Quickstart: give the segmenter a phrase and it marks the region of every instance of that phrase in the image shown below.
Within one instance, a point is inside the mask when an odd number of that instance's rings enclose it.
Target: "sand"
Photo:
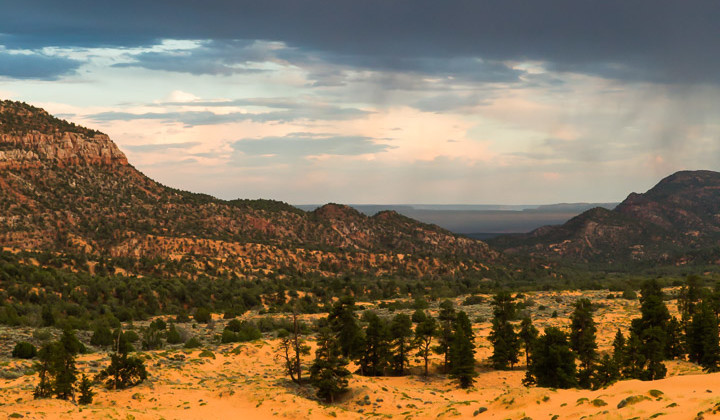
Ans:
[[[493,371],[486,366],[491,350],[486,340],[489,329],[489,322],[476,322],[478,372],[475,387],[466,391],[441,375],[434,373],[428,378],[420,376],[420,362],[413,362],[412,376],[369,378],[354,375],[350,381],[350,391],[335,404],[327,405],[315,400],[311,387],[298,387],[284,376],[276,352],[278,340],[270,339],[249,343],[210,347],[215,357],[200,357],[200,350],[163,350],[139,353],[147,359],[150,378],[139,386],[124,391],[111,391],[97,386],[94,404],[84,407],[56,399],[33,400],[32,391],[38,375],[27,375],[14,379],[0,379],[0,417],[39,419],[103,418],[112,419],[284,419],[329,418],[351,419],[372,418],[422,419],[450,418],[543,419],[647,419],[652,418],[671,419],[720,418],[713,410],[720,410],[720,373],[705,374],[694,364],[681,361],[667,362],[669,377],[660,381],[645,382],[634,380],[622,381],[602,390],[558,390],[523,387],[524,366],[511,371]],[[604,299],[607,291],[585,293],[605,306],[598,312],[600,351],[606,351],[617,328],[627,328],[630,318],[637,316],[637,302]],[[531,296],[539,303],[559,312],[556,319],[537,310],[536,325],[541,328],[551,325],[566,326],[570,305],[580,295],[540,293]],[[81,371],[92,375],[109,362],[106,353],[79,356],[77,365]],[[21,370],[30,366],[31,362],[3,359],[10,362],[2,369]],[[470,312],[486,313],[487,307],[465,307]],[[432,367],[435,373],[439,359],[435,356]],[[617,407],[630,396],[624,408]]]

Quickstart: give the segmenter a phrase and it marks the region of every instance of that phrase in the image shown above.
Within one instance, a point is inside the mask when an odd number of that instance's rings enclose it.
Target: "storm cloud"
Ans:
[[[654,81],[665,83],[720,83],[720,55],[716,54],[720,28],[715,21],[720,14],[720,3],[708,0],[677,1],[665,0],[557,0],[535,1],[513,0],[458,0],[441,2],[433,0],[337,0],[330,3],[322,0],[210,1],[175,0],[104,2],[77,0],[62,2],[51,0],[10,0],[4,3],[0,23],[4,35],[0,40],[4,45],[37,48],[45,46],[80,47],[153,45],[165,39],[211,40],[215,41],[254,40],[281,42],[301,53],[322,53],[324,59],[340,64],[388,69],[430,71],[445,62],[444,72],[453,73],[453,60],[484,60],[496,66],[507,60],[539,60],[555,70],[596,74],[611,78]],[[170,65],[163,57],[148,55],[138,59],[144,66]],[[228,72],[234,63],[226,63],[225,67],[189,69],[196,72]]]

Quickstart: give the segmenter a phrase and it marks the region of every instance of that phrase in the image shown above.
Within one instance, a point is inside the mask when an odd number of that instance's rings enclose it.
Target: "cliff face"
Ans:
[[[572,219],[563,225],[543,227],[528,234],[496,238],[490,243],[508,253],[524,254],[546,258],[563,258],[588,262],[605,263],[623,263],[637,261],[685,264],[693,262],[714,264],[720,262],[720,257],[716,245],[720,237],[720,173],[711,171],[681,171],[669,176],[644,194],[632,193],[612,211],[598,208],[590,210]]]
[[[284,203],[267,200],[222,200],[165,187],[148,178],[128,164],[126,157],[106,135],[53,117],[41,110],[18,102],[0,101],[0,247],[141,259],[158,258],[168,261],[203,259],[201,266],[215,273],[231,271],[239,275],[293,271],[331,276],[351,272],[421,276],[437,274],[450,275],[457,273],[480,275],[497,256],[485,243],[456,236],[441,228],[389,213],[368,217],[346,206],[329,204],[309,214]]]
[[[97,134],[92,137],[87,137],[83,134],[66,132],[54,134],[44,134],[36,132],[23,134],[0,134],[0,169],[29,167],[38,166],[43,163],[62,167],[76,165],[128,165],[127,158],[107,135]]]

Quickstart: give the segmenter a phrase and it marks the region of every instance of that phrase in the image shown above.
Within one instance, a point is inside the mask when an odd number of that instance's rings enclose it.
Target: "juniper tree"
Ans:
[[[494,317],[492,321],[492,329],[489,337],[493,347],[493,353],[490,359],[494,368],[504,370],[513,367],[518,362],[519,342],[518,337],[510,321],[514,319],[516,310],[514,299],[508,292],[500,292],[494,296],[492,304]]]
[[[438,325],[436,319],[428,315],[427,315],[424,320],[417,325],[415,329],[415,345],[418,349],[417,355],[423,359],[424,363],[424,375],[428,376],[428,361],[433,339],[436,335],[438,330]]]
[[[475,371],[475,360],[474,351],[475,347],[474,340],[474,335],[470,321],[467,315],[464,311],[460,311],[457,315],[453,330],[454,330],[453,337],[450,347],[450,377],[458,380],[461,388],[469,388],[474,382],[474,377],[478,375]]]
[[[576,386],[576,366],[575,355],[570,349],[566,334],[556,327],[550,327],[545,330],[544,334],[539,337],[533,352],[532,362],[529,370],[537,385],[542,387],[563,388],[570,388]]]
[[[404,373],[405,367],[408,361],[408,354],[411,350],[412,344],[411,339],[413,334],[412,327],[412,321],[408,315],[398,314],[392,320],[390,327],[390,335],[394,352],[392,359],[393,370],[395,374],[400,375]]]
[[[445,300],[440,303],[438,316],[439,326],[437,337],[438,345],[433,350],[438,354],[443,355],[443,368],[447,373],[449,366],[449,362],[450,346],[453,335],[453,324],[455,320],[456,314],[452,301],[448,300]]]
[[[581,369],[578,374],[578,381],[580,386],[585,388],[590,387],[590,378],[592,371],[592,365],[596,358],[596,351],[597,347],[596,338],[596,332],[597,328],[593,319],[593,308],[589,298],[578,299],[574,306],[574,310],[570,317],[571,323],[570,342],[570,346],[577,356]]]
[[[129,356],[128,353],[132,350],[132,346],[129,342],[127,335],[119,329],[113,334],[117,337],[115,346],[116,352],[110,355],[111,363],[97,375],[97,379],[106,381],[106,385],[111,389],[123,389],[137,385],[146,379],[148,375],[143,360],[137,357]]]
[[[310,369],[310,378],[312,385],[316,388],[318,397],[324,400],[333,403],[336,397],[346,391],[351,373],[346,367],[349,362],[342,355],[340,346],[330,329],[326,328],[322,328],[319,333],[317,341],[318,346],[316,352],[316,357]]]

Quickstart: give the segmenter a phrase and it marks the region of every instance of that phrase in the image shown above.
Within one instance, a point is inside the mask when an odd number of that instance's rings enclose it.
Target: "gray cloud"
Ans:
[[[181,143],[173,143],[157,144],[135,145],[130,145],[124,147],[136,152],[156,152],[169,150],[174,149],[188,149],[197,146],[201,144],[200,142],[183,142]]]
[[[55,80],[62,76],[73,74],[82,63],[82,62],[63,57],[51,56],[39,53],[11,53],[5,50],[0,49],[0,77],[3,76],[16,79],[28,79]]]
[[[0,22],[6,45],[39,46],[125,46],[152,45],[161,39],[258,40],[280,41],[296,49],[296,55],[322,51],[325,60],[347,65],[387,69],[436,72],[435,65],[442,67],[441,74],[459,72],[453,68],[480,57],[498,67],[503,60],[540,60],[559,70],[586,72],[622,79],[660,81],[671,83],[720,82],[720,56],[716,52],[720,29],[715,19],[720,15],[720,3],[714,0],[606,0],[602,1],[564,0],[527,1],[523,0],[453,0],[440,2],[435,0],[335,0],[330,8],[325,0],[269,0],[260,2],[252,0],[209,0],[201,4],[193,0],[127,0],[120,2],[33,0],[11,0],[4,4]],[[213,68],[194,67],[194,72],[228,72],[236,62]],[[166,58],[145,55],[145,66],[157,65]],[[497,77],[513,76],[499,67]],[[444,68],[442,59],[451,59]]]
[[[416,102],[413,106],[421,111],[430,112],[436,112],[455,111],[473,108],[481,105],[485,105],[490,102],[476,94],[445,94],[424,98]]]
[[[194,126],[233,123],[245,121],[262,122],[287,122],[301,120],[346,120],[365,117],[373,112],[358,109],[327,106],[308,107],[306,108],[300,107],[279,111],[260,113],[233,112],[224,114],[219,114],[209,111],[189,111],[155,112],[137,114],[125,112],[117,112],[111,111],[88,115],[85,117],[98,122],[109,121],[156,120],[167,122],[180,122],[187,126]]]
[[[196,48],[172,51],[158,52],[145,52],[130,56],[134,61],[127,63],[118,63],[113,67],[139,67],[154,70],[160,70],[200,75],[204,74],[217,75],[225,75],[255,73],[265,72],[261,69],[247,67],[253,64],[262,63],[268,61],[272,61],[274,57],[268,47],[259,42],[243,40],[226,41],[222,40],[210,40],[204,42]]]
[[[267,137],[256,139],[242,139],[231,144],[232,149],[247,155],[257,156],[266,155],[274,155],[275,157],[296,159],[302,157],[321,155],[358,155],[384,152],[392,147],[388,145],[377,143],[372,138],[360,136],[344,136],[322,135],[306,133],[293,133],[282,137]]]

